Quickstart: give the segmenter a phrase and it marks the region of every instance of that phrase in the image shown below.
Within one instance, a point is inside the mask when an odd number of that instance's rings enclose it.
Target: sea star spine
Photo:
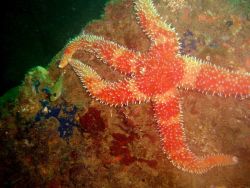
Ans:
[[[155,101],[154,106],[155,115],[157,120],[158,128],[159,132],[161,136],[163,150],[164,150],[168,157],[174,165],[183,170],[188,172],[201,174],[216,166],[232,165],[238,162],[237,157],[228,155],[221,154],[217,154],[200,157],[196,156],[193,152],[191,152],[186,142],[186,139],[184,133],[182,120],[181,113],[181,109],[180,102],[178,97],[170,97],[164,102]]]
[[[192,57],[187,56],[183,56],[185,64],[185,71],[183,79],[180,83],[181,87],[190,89],[192,88],[200,91],[227,97],[233,95],[247,98],[250,94],[250,74],[231,71],[215,66],[217,65],[212,65],[206,62],[202,62]]]
[[[170,53],[174,51],[177,52],[179,48],[178,38],[174,28],[169,24],[165,23],[158,13],[157,12],[151,0],[138,0],[136,1],[135,2],[135,8],[137,17],[139,24],[142,28],[146,35],[153,41],[155,45],[163,45],[168,48],[168,49]]]
[[[84,33],[74,39],[67,44],[64,50],[64,54],[62,59],[59,65],[60,68],[64,68],[77,50],[83,49],[85,51],[95,54],[96,57],[100,59],[104,62],[110,65],[121,72],[122,73],[127,74],[131,74],[133,71],[134,65],[138,60],[139,53],[137,54],[131,50],[128,49],[111,41],[109,41],[105,40],[101,37]]]
[[[101,102],[106,104],[113,105],[117,105],[121,106],[130,103],[135,103],[137,100],[132,88],[132,86],[129,80],[125,80],[116,82],[112,82],[104,81],[92,68],[78,60],[72,58],[69,62],[73,69],[80,79],[84,86],[90,94],[92,96]]]
[[[250,92],[250,76],[245,75],[241,73],[232,72],[228,72],[230,71],[224,69],[220,69],[215,66],[207,65],[202,65],[202,67],[197,77],[196,84],[195,82],[195,87],[199,90],[212,92],[221,95],[227,96],[234,95],[238,96],[239,95],[243,97],[246,96],[247,98]]]

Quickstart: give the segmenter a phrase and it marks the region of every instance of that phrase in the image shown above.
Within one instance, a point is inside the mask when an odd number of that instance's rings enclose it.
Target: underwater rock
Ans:
[[[197,93],[184,91],[184,118],[187,141],[191,149],[196,153],[200,154],[217,153],[221,152],[235,154],[239,159],[239,164],[229,167],[216,168],[201,176],[187,173],[176,168],[166,159],[166,155],[161,150],[160,138],[155,127],[156,123],[153,116],[153,111],[150,104],[137,104],[124,107],[112,107],[102,104],[90,97],[69,65],[64,72],[57,67],[61,52],[52,61],[48,68],[36,67],[27,74],[16,98],[10,105],[1,107],[0,111],[5,114],[0,121],[0,134],[1,148],[0,187],[127,187],[139,188],[144,187],[246,187],[250,186],[248,175],[250,167],[250,121],[249,100],[237,100],[233,98],[226,99]],[[191,54],[203,59],[208,59],[214,64],[234,70],[250,72],[249,61],[249,33],[250,22],[227,1],[222,0],[214,1],[187,0],[178,6],[172,1],[161,1],[154,2],[160,15],[169,22],[173,24],[180,35],[180,41],[184,44],[182,53]],[[106,6],[104,19],[92,22],[85,27],[85,31],[115,41],[132,49],[140,51],[146,51],[149,45],[149,41],[139,27],[134,16],[131,0],[113,2]],[[122,78],[120,74],[113,72],[104,64],[87,53],[80,50],[73,57],[89,64],[104,78],[113,81]],[[227,20],[232,20],[233,24],[228,28]],[[224,40],[225,34],[229,39]],[[170,6],[173,11],[168,11]]]

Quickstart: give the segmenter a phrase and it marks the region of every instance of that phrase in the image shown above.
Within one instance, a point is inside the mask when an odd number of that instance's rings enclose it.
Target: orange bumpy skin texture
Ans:
[[[163,149],[172,163],[178,168],[191,173],[204,173],[216,166],[224,166],[238,163],[237,157],[223,154],[213,154],[206,156],[198,156],[191,151],[188,146],[185,137],[183,125],[181,99],[180,89],[189,89],[204,93],[216,94],[224,97],[232,96],[246,98],[250,97],[250,77],[249,73],[244,73],[234,72],[224,69],[190,56],[185,55],[181,55],[179,51],[180,47],[175,29],[168,24],[164,22],[158,14],[151,0],[135,0],[134,6],[139,24],[145,33],[151,41],[151,45],[146,53],[135,52],[113,42],[105,40],[101,37],[83,33],[70,42],[65,48],[64,54],[59,65],[60,68],[64,68],[69,63],[75,72],[79,77],[83,85],[92,96],[103,103],[111,105],[120,106],[141,102],[152,102],[160,136],[161,137]],[[121,73],[127,75],[127,79],[117,82],[109,82],[104,80],[90,67],[76,59],[72,59],[72,55],[79,49],[84,50],[93,54],[104,62],[113,67]]]

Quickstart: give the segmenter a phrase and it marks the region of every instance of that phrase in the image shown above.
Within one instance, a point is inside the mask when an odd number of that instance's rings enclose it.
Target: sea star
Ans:
[[[164,22],[157,12],[151,0],[135,0],[134,4],[137,18],[142,29],[151,41],[151,45],[146,53],[135,52],[113,42],[105,40],[101,37],[84,33],[77,37],[66,45],[63,56],[58,67],[63,68],[69,63],[89,93],[95,98],[106,104],[121,106],[144,101],[145,102],[151,101],[153,105],[154,113],[162,143],[163,150],[174,165],[183,170],[192,173],[203,173],[216,166],[237,164],[238,160],[236,156],[221,154],[216,154],[200,157],[194,154],[188,147],[184,133],[181,100],[182,96],[180,90],[184,88],[218,95],[227,97],[232,95],[246,98],[250,96],[250,73],[244,73],[234,72],[221,68],[215,66],[191,56],[180,54],[180,47],[177,34],[172,26]],[[101,60],[127,76],[124,80],[112,83],[104,80],[89,66],[72,57],[75,52],[81,49],[93,54]]]

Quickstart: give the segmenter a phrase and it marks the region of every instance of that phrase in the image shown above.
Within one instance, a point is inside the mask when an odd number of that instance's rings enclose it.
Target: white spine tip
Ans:
[[[235,164],[237,164],[239,162],[238,157],[234,156],[233,155],[232,160],[234,163]]]

